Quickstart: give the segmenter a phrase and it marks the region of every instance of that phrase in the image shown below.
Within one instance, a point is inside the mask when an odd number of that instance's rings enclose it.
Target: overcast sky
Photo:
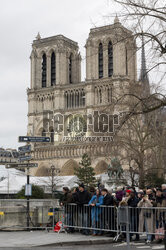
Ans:
[[[90,28],[103,25],[112,24],[114,20],[110,13],[114,14],[119,11],[119,6],[112,5],[111,0],[7,0],[3,1],[1,0],[0,17],[0,31],[1,36],[0,43],[1,47],[0,60],[0,87],[1,85],[0,96],[0,147],[9,148],[9,147],[16,148],[19,146],[17,141],[19,135],[26,135],[27,131],[27,99],[26,90],[30,85],[30,62],[29,58],[31,51],[31,45],[38,32],[40,32],[42,38],[60,34],[62,34],[75,41],[78,42],[83,60],[82,63],[82,68],[85,69],[85,51],[84,47]],[[82,73],[82,79],[85,75],[84,69]]]
[[[113,19],[104,18],[103,16],[107,15],[109,11],[113,9],[112,6],[108,0],[7,0],[5,1],[1,1],[0,16],[0,30],[1,34],[0,41],[1,48],[0,59],[0,84],[1,88],[0,93],[0,147],[8,148],[10,147],[15,148],[19,145],[17,141],[19,135],[26,135],[27,127],[27,99],[26,90],[30,85],[30,62],[29,58],[31,51],[31,43],[36,36],[38,31],[40,31],[41,37],[47,37],[59,34],[62,34],[78,42],[79,44],[83,59],[85,55],[84,47],[90,28],[97,26],[108,24],[109,22],[113,22]]]

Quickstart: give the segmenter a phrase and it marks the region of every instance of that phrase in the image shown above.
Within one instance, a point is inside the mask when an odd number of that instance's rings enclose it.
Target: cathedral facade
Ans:
[[[40,176],[48,175],[48,170],[52,165],[59,169],[61,175],[74,175],[74,167],[78,167],[83,153],[89,153],[96,175],[106,171],[111,156],[112,142],[115,127],[119,124],[119,114],[127,110],[127,102],[118,104],[117,99],[129,91],[137,81],[136,50],[136,46],[134,38],[131,31],[125,28],[116,17],[113,24],[101,27],[91,29],[85,46],[86,52],[86,77],[85,81],[81,81],[81,56],[79,52],[78,44],[62,35],[58,35],[47,38],[41,38],[39,34],[33,42],[32,46],[31,61],[31,85],[27,92],[28,96],[28,136],[48,136],[52,139],[50,143],[42,144],[33,144],[33,161],[38,163],[38,168],[31,170],[33,175]]]

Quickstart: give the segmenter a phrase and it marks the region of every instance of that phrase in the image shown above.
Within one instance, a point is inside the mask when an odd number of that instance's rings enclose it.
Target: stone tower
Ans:
[[[81,58],[77,43],[61,35],[41,39],[40,34],[38,34],[32,45],[31,62],[31,86],[28,90],[28,135],[39,136],[51,136],[51,142],[47,144],[34,144],[33,161],[38,162],[39,168],[32,170],[32,174],[40,176],[47,172],[51,165],[54,165],[60,169],[62,175],[74,174],[74,167],[77,167],[84,153],[88,153],[91,156],[92,164],[97,174],[105,171],[108,165],[106,157],[111,154],[111,143],[99,142],[96,140],[92,141],[90,136],[95,135],[92,127],[97,126],[91,121],[95,112],[102,113],[108,111],[110,115],[123,111],[127,109],[127,102],[115,105],[115,102],[118,97],[129,91],[130,87],[134,85],[136,81],[136,44],[131,32],[122,25],[116,16],[114,24],[91,29],[85,46],[86,50],[86,80],[81,83]],[[84,133],[84,141],[76,141],[72,142],[63,140],[63,135],[59,133],[55,132],[55,127],[53,123],[58,121],[65,116],[71,116],[69,125],[66,130],[70,138],[69,131],[73,128],[84,127],[84,121],[79,116],[87,116],[90,121],[87,125],[92,129],[88,130]],[[119,123],[111,118],[113,128]],[[104,129],[100,131],[100,137],[105,136]],[[54,114],[60,114],[59,118],[55,118]],[[71,117],[77,115],[76,120]],[[106,119],[103,115],[101,119]]]

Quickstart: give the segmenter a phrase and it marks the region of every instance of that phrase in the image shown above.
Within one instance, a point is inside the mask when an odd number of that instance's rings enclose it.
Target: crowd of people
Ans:
[[[76,226],[78,228],[82,228],[82,233],[86,235],[92,234],[93,236],[97,236],[107,234],[110,236],[115,236],[119,228],[122,233],[122,237],[126,237],[126,218],[128,218],[130,236],[130,240],[139,240],[142,233],[146,232],[146,242],[149,243],[154,240],[161,241],[164,237],[164,230],[166,210],[166,184],[164,184],[159,188],[153,188],[149,187],[144,190],[136,190],[130,187],[118,187],[115,192],[109,192],[105,187],[100,187],[96,189],[92,188],[88,191],[85,189],[84,184],[81,184],[71,192],[67,187],[63,188],[64,195],[60,202],[60,205],[65,207],[65,213],[66,223],[68,226],[68,232],[74,232]],[[128,217],[126,217],[126,208],[128,208]]]

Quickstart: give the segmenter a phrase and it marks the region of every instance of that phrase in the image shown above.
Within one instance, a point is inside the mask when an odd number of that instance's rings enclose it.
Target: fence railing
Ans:
[[[27,211],[27,200],[0,200],[0,230],[15,229],[13,230],[35,229],[48,229],[52,230],[58,221],[62,221],[64,229],[87,230],[93,233],[97,233],[112,232],[119,237],[119,235],[127,234],[134,235],[140,235],[145,232],[147,237],[152,237],[148,235],[153,235],[159,239],[163,239],[165,232],[164,228],[166,223],[166,208],[152,207],[144,208],[146,207],[139,208],[125,207],[103,206],[95,206],[70,204],[65,205],[63,208],[58,206],[57,202],[53,200],[44,200],[40,201],[30,200],[30,209],[28,214]],[[29,218],[29,226],[27,226],[27,218]]]
[[[132,234],[140,235],[145,233],[150,240],[151,235],[155,235],[160,239],[164,238],[165,231],[164,229],[166,221],[166,208],[154,207],[130,207],[126,206],[122,207],[106,206],[99,206],[101,207],[85,205],[81,206],[74,204],[67,204],[64,208],[64,226],[68,228],[83,229],[91,230],[95,232],[116,232],[117,235],[129,233],[131,237]]]

